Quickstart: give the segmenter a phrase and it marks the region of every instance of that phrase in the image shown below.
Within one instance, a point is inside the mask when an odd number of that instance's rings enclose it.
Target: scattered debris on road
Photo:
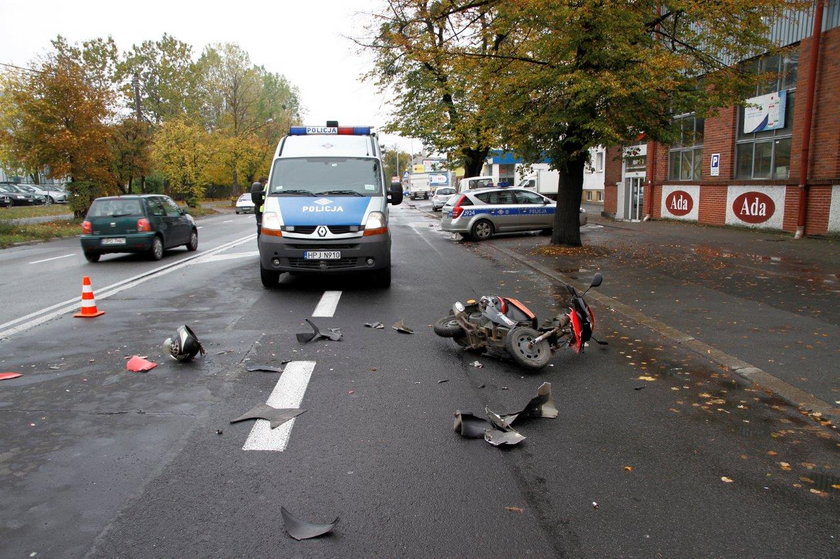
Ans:
[[[472,367],[477,368],[484,368],[484,365],[480,362],[476,360],[477,361],[472,362],[471,365]]]
[[[244,414],[235,419],[230,421],[231,424],[252,419],[264,419],[269,421],[271,430],[307,411],[299,408],[275,408],[266,404],[258,404]]]
[[[146,372],[156,367],[158,364],[150,361],[138,355],[134,355],[129,358],[126,364],[128,370],[132,372]]]
[[[340,341],[342,337],[342,333],[340,328],[328,328],[326,332],[322,332],[312,321],[307,318],[305,320],[313,330],[313,333],[297,333],[296,337],[299,343],[306,344],[322,338],[334,341]]]
[[[384,324],[380,322],[376,321],[378,322],[369,323],[365,323],[364,327],[367,327],[375,329],[384,329]]]
[[[305,539],[314,538],[331,532],[340,519],[337,516],[333,522],[326,524],[316,524],[298,519],[283,507],[281,507],[281,512],[286,530],[289,536],[299,541]]]
[[[414,334],[413,329],[407,327],[402,319],[392,325],[392,328],[398,332],[406,334]]]
[[[453,429],[464,438],[482,438],[490,444],[496,446],[517,444],[526,438],[512,427],[515,422],[530,418],[556,418],[559,414],[551,393],[551,383],[545,382],[538,388],[537,395],[528,402],[523,409],[515,413],[499,414],[485,407],[486,419],[478,417],[471,413],[456,410]]]
[[[261,372],[278,373],[282,373],[284,369],[283,367],[278,367],[262,364],[257,365],[247,365],[246,370],[250,372]]]
[[[187,362],[191,360],[198,354],[205,355],[206,351],[192,330],[186,325],[182,325],[176,329],[176,334],[174,338],[167,338],[163,343],[164,350],[169,352],[172,358],[180,362]]]

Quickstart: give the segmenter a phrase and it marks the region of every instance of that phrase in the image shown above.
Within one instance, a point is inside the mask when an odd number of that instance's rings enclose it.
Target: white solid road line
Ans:
[[[61,256],[60,256],[34,261],[29,262],[29,264],[36,264],[65,258],[69,257],[76,256],[76,254],[69,254]]]
[[[266,403],[275,408],[299,408],[316,363],[312,361],[293,361],[287,364],[281,376]],[[274,429],[270,428],[269,420],[257,419],[242,450],[261,450],[283,452],[288,444],[295,419],[290,420]]]
[[[102,288],[96,285],[97,291],[96,298],[105,299],[115,294],[149,280],[196,263],[199,259],[212,256],[218,253],[253,239],[256,235],[252,234],[247,236],[224,244],[214,248],[153,269]],[[6,338],[73,311],[79,309],[79,298],[61,302],[17,318],[0,325],[0,339]]]
[[[325,291],[322,297],[311,316],[315,317],[333,317],[342,293],[341,291]]]

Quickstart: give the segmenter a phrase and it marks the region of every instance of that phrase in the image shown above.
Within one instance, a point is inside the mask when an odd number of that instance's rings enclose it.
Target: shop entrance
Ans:
[[[625,180],[625,194],[624,198],[625,202],[624,214],[629,221],[641,221],[644,214],[644,177],[627,177]]]

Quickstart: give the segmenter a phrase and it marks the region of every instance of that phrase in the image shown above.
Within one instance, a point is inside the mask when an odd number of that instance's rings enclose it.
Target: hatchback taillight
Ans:
[[[86,220],[82,222],[82,233],[85,234],[91,234],[92,232],[92,222]]]
[[[137,232],[149,232],[152,230],[150,222],[147,218],[140,218],[137,222]]]
[[[456,218],[460,216],[463,212],[463,207],[461,207],[461,203],[464,201],[465,197],[463,194],[458,200],[455,205],[451,211],[452,218]]]

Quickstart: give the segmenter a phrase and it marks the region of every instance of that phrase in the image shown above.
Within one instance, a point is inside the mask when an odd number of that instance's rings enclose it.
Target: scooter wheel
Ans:
[[[433,326],[433,330],[438,336],[451,338],[458,336],[463,336],[463,330],[455,318],[455,316],[450,314],[436,321]]]
[[[550,343],[545,339],[538,343],[533,342],[540,334],[535,330],[531,328],[520,326],[512,329],[507,335],[505,339],[505,348],[515,362],[523,367],[534,370],[543,368],[547,365],[551,357]]]

